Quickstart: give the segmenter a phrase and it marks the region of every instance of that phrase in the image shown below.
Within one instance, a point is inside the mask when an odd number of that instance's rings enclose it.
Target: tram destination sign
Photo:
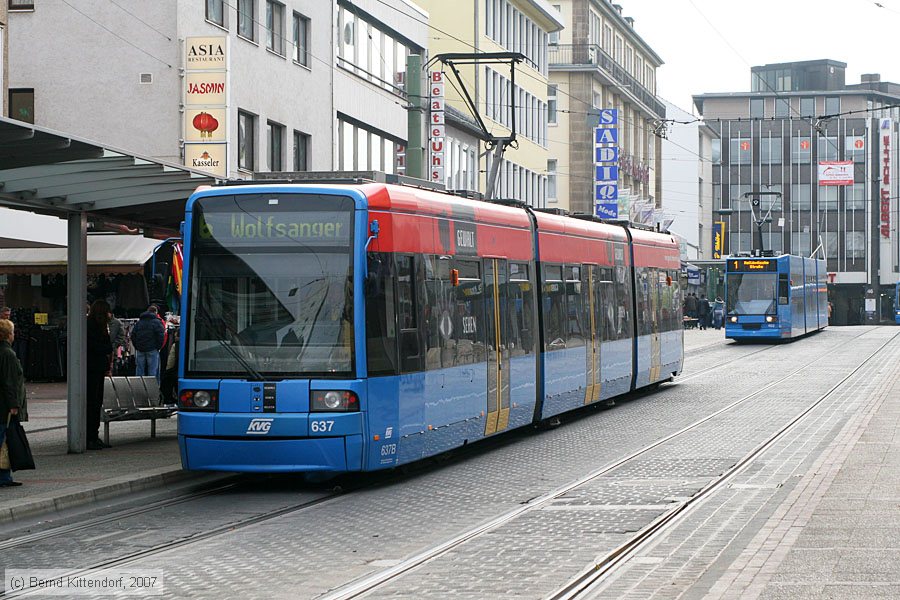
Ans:
[[[733,259],[729,261],[731,264],[731,271],[736,272],[772,272],[777,271],[777,262],[773,260],[749,259]]]
[[[198,243],[213,242],[228,245],[264,244],[269,245],[291,245],[299,243],[305,245],[348,245],[350,241],[352,213],[346,212],[318,211],[303,211],[301,212],[269,212],[256,214],[247,212],[203,212],[199,213]]]

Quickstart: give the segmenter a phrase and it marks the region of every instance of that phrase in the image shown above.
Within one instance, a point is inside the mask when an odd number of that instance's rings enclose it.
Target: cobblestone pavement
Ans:
[[[167,597],[312,598],[390,566],[634,452],[810,364],[787,380],[628,464],[451,551],[376,590],[371,596],[422,598],[544,597],[672,506],[695,493],[743,457],[851,371],[898,330],[890,328],[838,327],[790,344],[766,347],[726,344],[720,331],[687,332],[685,378],[654,393],[642,394],[609,410],[588,410],[550,431],[514,433],[490,444],[490,450],[465,452],[458,458],[348,494],[312,508],[141,559],[128,567],[164,569]],[[767,525],[774,532],[785,524],[771,521],[853,418],[866,411],[894,373],[900,340],[894,340],[850,381],[735,480],[689,513],[689,517],[606,582],[602,597],[697,597],[744,593],[749,585],[762,594],[778,594],[770,575],[779,557],[744,553],[747,548],[773,546],[768,537],[755,541]],[[121,522],[118,530],[77,533],[67,540],[16,549],[13,566],[79,568],[306,498],[315,492],[284,478],[271,485],[188,503],[159,516]],[[761,561],[768,569],[747,571]],[[832,463],[844,456],[830,453]],[[727,362],[745,354],[748,360]]]

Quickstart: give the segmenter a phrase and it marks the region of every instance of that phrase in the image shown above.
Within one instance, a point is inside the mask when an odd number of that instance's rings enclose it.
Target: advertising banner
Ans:
[[[713,222],[712,255],[712,259],[721,259],[725,253],[725,222],[721,221]]]
[[[228,112],[228,37],[224,36],[185,37],[184,73],[182,95],[183,111],[183,134],[184,166],[207,172],[219,178],[228,178],[228,147],[229,143]]]
[[[821,161],[818,165],[818,184],[821,186],[841,186],[852,185],[854,182],[854,170],[852,161]]]

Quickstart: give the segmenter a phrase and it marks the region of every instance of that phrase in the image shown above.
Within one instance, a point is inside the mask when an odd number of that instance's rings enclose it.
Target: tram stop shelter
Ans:
[[[94,142],[7,118],[0,118],[0,206],[67,219],[67,312],[70,316],[83,315],[87,297],[87,224],[143,230],[144,236],[161,239],[178,235],[188,197],[198,186],[214,184],[215,179],[208,174],[108,147]],[[67,338],[67,407],[68,449],[71,454],[84,452],[86,444],[86,382],[85,378],[86,322],[85,318],[69,318]]]

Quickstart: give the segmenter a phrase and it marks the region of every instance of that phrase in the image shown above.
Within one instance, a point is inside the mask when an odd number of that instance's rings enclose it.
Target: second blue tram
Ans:
[[[896,324],[900,325],[900,283],[895,284],[894,305],[893,307],[894,311],[894,316]]]
[[[725,328],[726,338],[737,340],[759,339],[764,340],[778,340],[795,338],[826,328],[828,321],[827,272],[825,260],[788,255],[782,255],[777,257],[731,257],[726,260],[726,305]]]

